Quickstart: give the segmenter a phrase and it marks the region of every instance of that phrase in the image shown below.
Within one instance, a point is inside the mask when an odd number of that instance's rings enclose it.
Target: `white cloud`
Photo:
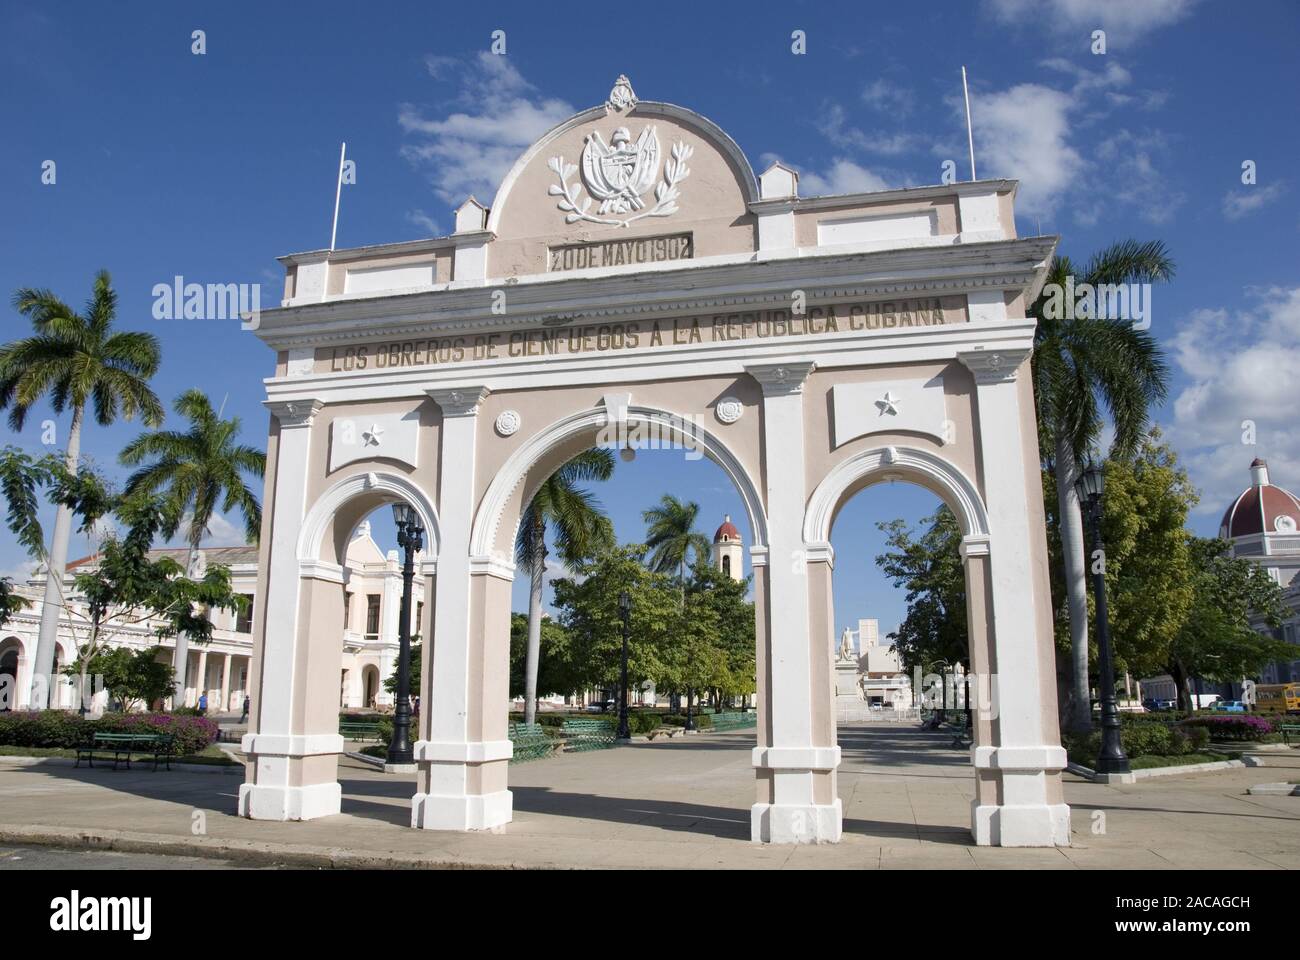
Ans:
[[[880,175],[854,162],[844,158],[838,158],[832,161],[830,168],[823,173],[809,171],[800,173],[800,193],[805,196],[811,196],[871,192],[891,189],[890,184]]]
[[[443,234],[437,222],[430,217],[423,209],[418,208],[406,212],[406,217],[407,221],[418,226],[422,229],[430,236],[439,236]]]
[[[913,148],[918,141],[916,135],[908,133],[887,133],[874,132],[869,134],[849,123],[845,109],[837,103],[827,103],[817,121],[817,129],[831,145],[840,148],[884,155],[897,155]]]
[[[1189,382],[1174,400],[1169,438],[1180,451],[1194,483],[1204,492],[1198,512],[1220,512],[1248,483],[1247,465],[1258,455],[1269,462],[1272,482],[1293,489],[1300,487],[1300,434],[1294,428],[1294,371],[1300,367],[1300,287],[1274,288],[1248,290],[1253,306],[1244,310],[1202,309],[1191,313],[1170,342],[1172,357]],[[1244,420],[1253,423],[1256,443],[1250,446],[1243,442]]]
[[[435,194],[454,207],[472,193],[489,204],[498,184],[524,149],[546,131],[574,113],[574,107],[560,99],[542,97],[505,57],[481,51],[474,60],[459,63],[461,91],[454,103],[464,109],[439,118],[429,118],[417,105],[402,104],[397,121],[411,139],[400,151],[414,166],[428,170]],[[450,75],[453,58],[432,57],[425,59],[431,75],[436,79]]]
[[[1276,181],[1266,186],[1250,185],[1238,190],[1229,192],[1223,197],[1222,208],[1224,217],[1230,220],[1240,219],[1261,209],[1285,193],[1286,185],[1281,181]]]
[[[1026,215],[1052,215],[1068,191],[1076,187],[1085,167],[1085,160],[1070,143],[1071,125],[1070,115],[1077,103],[1069,94],[1040,84],[1025,83],[1000,92],[984,93],[972,97],[972,123],[974,128],[977,171],[982,177],[1018,178],[1021,182],[1017,198],[1017,211]]]
[[[1190,12],[1198,0],[986,0],[986,5],[998,19],[1008,23],[1044,25],[1056,33],[1082,32],[1081,47],[1086,50],[1085,42],[1093,29],[1106,29],[1108,44],[1136,40],[1150,32],[1177,22]]]
[[[914,107],[915,97],[910,89],[902,88],[883,78],[878,78],[867,85],[862,92],[862,101],[876,110],[902,116],[908,115]]]
[[[220,513],[214,513],[207,527],[207,533],[201,543],[208,546],[229,546],[240,545],[245,542],[245,534],[242,523],[238,526]]]

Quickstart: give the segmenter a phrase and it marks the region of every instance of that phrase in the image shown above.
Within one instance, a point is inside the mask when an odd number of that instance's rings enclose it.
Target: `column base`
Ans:
[[[337,782],[298,786],[271,786],[245,783],[240,786],[238,812],[240,816],[258,820],[291,821],[306,820],[339,814],[341,810],[341,785]]]
[[[972,835],[979,846],[1030,847],[1046,847],[1069,846],[1071,829],[1070,810],[1067,804],[1047,805],[982,805],[972,801]]]
[[[842,802],[837,797],[831,805],[755,803],[751,809],[751,841],[757,843],[835,843],[840,841],[842,834]]]
[[[411,824],[413,828],[421,829],[458,831],[491,830],[502,827],[512,821],[512,794],[508,789],[489,794],[452,796],[417,793],[413,796]]]

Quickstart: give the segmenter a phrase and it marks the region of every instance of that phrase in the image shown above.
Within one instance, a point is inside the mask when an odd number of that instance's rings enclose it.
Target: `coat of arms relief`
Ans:
[[[612,131],[608,144],[597,129],[587,136],[580,160],[581,182],[570,182],[580,166],[566,162],[562,155],[550,158],[547,166],[556,174],[558,182],[549,186],[549,195],[559,197],[557,207],[566,213],[565,222],[570,224],[582,221],[624,228],[643,218],[668,216],[678,211],[679,185],[691,173],[686,163],[694,149],[682,140],[675,141],[660,178],[660,146],[656,126],[643,127],[634,141],[629,127],[621,126]],[[620,76],[606,103],[607,109],[620,113],[631,109],[637,102],[627,77]],[[645,197],[653,185],[654,204],[650,207]],[[591,207],[597,200],[599,204],[593,214]]]

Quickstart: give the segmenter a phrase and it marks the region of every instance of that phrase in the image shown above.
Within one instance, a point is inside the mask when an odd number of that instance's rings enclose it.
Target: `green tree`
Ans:
[[[539,635],[539,656],[536,689],[538,695],[560,694],[568,697],[577,692],[581,685],[580,672],[574,662],[568,632],[561,624],[546,616],[541,619]],[[510,697],[524,697],[530,624],[529,615],[512,612],[510,659]]]
[[[120,700],[124,709],[130,710],[136,703],[147,709],[149,705],[167,696],[171,689],[171,669],[167,663],[158,659],[161,647],[134,651],[124,647],[102,649],[90,659],[87,668],[90,675],[100,678],[111,699]],[[80,669],[72,664],[64,671],[70,674]]]
[[[160,344],[150,333],[114,331],[117,298],[107,271],[100,271],[94,278],[91,296],[82,313],[76,312],[48,289],[19,288],[12,297],[13,308],[31,320],[35,335],[12,341],[0,348],[0,410],[8,409],[11,429],[21,432],[30,408],[46,396],[56,413],[72,412],[64,463],[70,474],[78,472],[83,421],[88,404],[97,423],[106,427],[120,415],[129,420],[138,415],[150,427],[162,422],[163,408],[148,384],[160,364]],[[70,507],[58,506],[49,550],[37,543],[31,555],[46,564],[47,575],[33,676],[33,705],[43,708],[53,668],[59,615],[64,606],[63,585],[73,518]]]
[[[629,682],[638,684],[647,679],[659,680],[666,675],[665,660],[680,607],[673,582],[665,575],[648,570],[643,564],[644,545],[614,547],[576,566],[574,577],[554,580],[554,594],[559,623],[568,631],[573,671],[571,682],[574,690],[617,687],[620,667],[622,627],[618,603],[619,595],[626,590],[632,602],[629,635]]]
[[[1293,659],[1294,646],[1251,628],[1252,616],[1274,630],[1281,625],[1283,614],[1282,590],[1260,565],[1247,558],[1230,556],[1227,542],[1216,538],[1190,537],[1193,602],[1191,610],[1169,646],[1166,668],[1178,688],[1180,709],[1192,709],[1190,678],[1201,677],[1220,684],[1258,675],[1272,661]]]
[[[946,506],[940,506],[936,512],[924,520],[919,531],[912,531],[902,519],[877,523],[878,528],[887,534],[886,551],[876,557],[875,562],[897,587],[906,590],[907,614],[896,632],[889,634],[906,669],[928,669],[936,662],[969,664],[966,582],[960,551],[962,533],[957,519]]]
[[[1075,486],[1081,464],[1097,445],[1103,427],[1103,406],[1116,429],[1111,453],[1122,457],[1133,449],[1146,431],[1150,406],[1166,399],[1169,373],[1156,339],[1127,318],[1104,316],[1099,308],[1067,301],[1068,292],[1087,284],[1093,287],[1166,281],[1174,275],[1174,265],[1162,242],[1118,242],[1094,255],[1080,271],[1068,257],[1057,257],[1050,267],[1043,290],[1028,312],[1038,321],[1032,359],[1041,450],[1057,481],[1059,533],[1065,572],[1071,640],[1072,685],[1070,703],[1066,705],[1070,727],[1085,731],[1091,728],[1089,684],[1086,575],[1081,512]]]
[[[701,690],[727,688],[735,685],[730,672],[727,654],[718,643],[721,628],[718,610],[708,601],[707,594],[687,591],[682,602],[670,606],[671,641],[660,649],[656,674],[657,684],[673,691],[686,693],[688,714],[696,697]]]
[[[1116,667],[1144,677],[1162,670],[1171,643],[1188,618],[1194,599],[1195,587],[1186,518],[1199,499],[1172,449],[1155,429],[1148,434],[1132,458],[1108,460],[1104,467],[1105,485],[1102,526],[1105,554],[1105,575]]]
[[[693,502],[685,502],[670,494],[664,494],[659,504],[643,512],[643,519],[647,526],[646,546],[649,550],[648,566],[657,573],[676,572],[684,603],[687,566],[692,553],[696,562],[709,560],[711,545],[707,537],[695,529],[700,506]]]
[[[701,558],[693,566],[687,586],[687,608],[693,598],[713,612],[713,633],[709,638],[710,645],[720,651],[722,658],[714,681],[707,686],[713,690],[715,706],[720,713],[723,698],[751,695],[756,690],[756,645],[754,604],[746,599],[749,586],[749,579],[737,580],[717,568],[709,561]]]
[[[0,627],[4,626],[14,614],[28,607],[30,603],[27,599],[15,593],[12,581],[8,578],[0,578]]]
[[[535,720],[541,636],[543,590],[547,551],[545,539],[549,527],[562,561],[570,566],[594,555],[614,543],[612,524],[593,495],[579,485],[585,482],[609,480],[614,468],[614,457],[610,449],[592,448],[569,460],[541,484],[522,514],[516,539],[516,558],[519,565],[530,577],[529,621],[525,671],[525,722],[532,724]]]
[[[247,542],[257,543],[261,525],[261,511],[258,497],[245,481],[245,475],[262,478],[265,471],[265,454],[256,448],[237,443],[241,423],[238,417],[223,419],[203,392],[193,388],[178,396],[174,410],[189,421],[188,431],[155,431],[140,435],[123,449],[119,458],[124,465],[140,467],[127,480],[126,493],[162,491],[174,509],[168,512],[175,520],[161,531],[164,538],[174,536],[183,524],[189,552],[185,569],[193,574],[200,543],[219,504],[222,512],[238,512],[244,523]],[[183,702],[189,638],[183,634],[177,637],[175,656],[175,703]]]

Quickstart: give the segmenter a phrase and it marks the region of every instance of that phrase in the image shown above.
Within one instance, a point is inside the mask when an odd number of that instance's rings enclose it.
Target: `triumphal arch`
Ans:
[[[778,163],[756,177],[738,145],[713,122],[683,107],[640,99],[621,77],[605,102],[555,126],[519,157],[487,207],[470,197],[456,212],[454,234],[432,239],[287,256],[284,303],[249,324],[278,354],[266,404],[271,411],[247,771],[238,810],[253,819],[310,819],[340,812],[338,705],[346,546],[354,528],[378,505],[404,499],[429,531],[420,569],[426,603],[413,828],[469,831],[509,825],[508,653],[514,540],[519,514],[540,482],[575,453],[598,443],[634,447],[644,436],[669,437],[716,462],[735,484],[748,515],[757,624],[758,724],[751,836],[763,842],[838,841],[842,826],[834,704],[831,528],[840,506],[867,484],[907,480],[934,491],[962,524],[973,672],[992,690],[976,714],[971,831],[979,844],[1060,845],[1069,843],[1069,811],[1062,798],[1047,557],[1029,360],[1035,323],[1025,316],[1054,250],[1054,238],[1016,237],[1013,180],[977,181],[861,194],[801,197],[796,172]]]

